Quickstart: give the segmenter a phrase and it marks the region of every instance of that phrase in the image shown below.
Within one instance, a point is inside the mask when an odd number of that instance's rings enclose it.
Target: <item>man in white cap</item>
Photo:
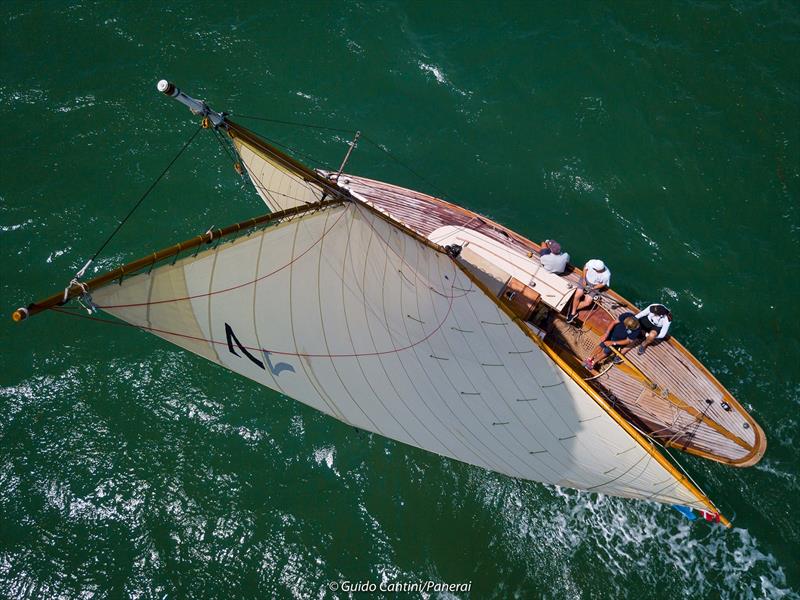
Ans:
[[[540,255],[540,262],[546,271],[556,274],[563,274],[566,269],[570,259],[569,253],[563,252],[560,245],[557,241],[548,239],[541,244]]]
[[[571,309],[567,317],[567,323],[572,323],[580,310],[590,306],[598,294],[609,286],[611,273],[602,260],[597,259],[593,259],[588,261],[584,267],[584,274],[575,292],[572,302]]]

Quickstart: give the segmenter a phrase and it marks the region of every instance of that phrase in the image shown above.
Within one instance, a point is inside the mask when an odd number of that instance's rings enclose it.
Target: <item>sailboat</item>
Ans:
[[[223,114],[162,79],[157,90],[183,104],[229,143],[239,173],[251,183],[271,212],[230,226],[209,231],[84,281],[89,262],[63,291],[15,310],[13,320],[22,321],[46,310],[64,311],[72,301],[152,334],[355,427],[459,461],[512,477],[621,497],[686,507],[729,526],[729,522],[674,458],[673,449],[736,467],[753,466],[767,448],[763,429],[705,367],[673,337],[653,345],[641,356],[633,351],[595,373],[582,365],[609,323],[637,308],[612,290],[603,293],[572,327],[564,318],[583,272],[572,266],[564,276],[543,269],[538,245],[488,218],[430,195],[354,175],[310,168]]]

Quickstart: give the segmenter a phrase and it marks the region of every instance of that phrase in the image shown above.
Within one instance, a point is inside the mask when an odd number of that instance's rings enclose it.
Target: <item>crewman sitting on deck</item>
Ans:
[[[584,267],[584,274],[575,292],[572,302],[571,309],[567,317],[567,323],[572,323],[581,309],[586,308],[592,304],[598,294],[609,286],[611,273],[602,260],[597,259],[593,259],[588,261]]]
[[[542,242],[540,252],[540,262],[546,271],[556,274],[563,274],[566,269],[570,259],[569,253],[564,252],[562,253],[560,244],[557,241],[548,239]]]
[[[610,323],[606,331],[599,344],[584,363],[585,367],[590,370],[595,369],[595,363],[612,354],[611,347],[622,347],[621,354],[628,352],[630,346],[640,340],[642,336],[642,330],[639,322],[631,312],[627,312],[620,315],[618,321]],[[615,357],[613,362],[617,363],[622,362],[621,357]]]
[[[635,315],[639,322],[646,336],[644,341],[637,350],[639,355],[643,355],[647,347],[656,339],[663,339],[667,336],[672,320],[672,314],[664,305],[658,304],[651,304],[647,308]]]

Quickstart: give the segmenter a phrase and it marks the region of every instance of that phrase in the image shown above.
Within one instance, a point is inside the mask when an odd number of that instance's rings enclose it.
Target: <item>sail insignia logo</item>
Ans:
[[[226,338],[229,352],[235,356],[240,357],[240,355],[235,351],[234,344],[242,354],[261,369],[266,371],[268,366],[270,372],[276,377],[285,371],[294,373],[295,369],[291,364],[284,362],[273,363],[269,355],[271,354],[266,350],[262,349],[262,353],[264,360],[263,362],[255,356],[239,341],[232,328],[228,323],[225,323]]]

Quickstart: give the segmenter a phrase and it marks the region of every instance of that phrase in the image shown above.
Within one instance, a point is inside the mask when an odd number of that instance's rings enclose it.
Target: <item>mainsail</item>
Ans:
[[[270,388],[279,391],[344,422],[435,453],[515,477],[626,497],[713,510],[708,500],[666,464],[657,453],[628,432],[542,350],[528,334],[446,254],[417,239],[359,202],[348,200],[317,210],[311,210],[236,240],[92,291],[95,303],[105,311]]]

